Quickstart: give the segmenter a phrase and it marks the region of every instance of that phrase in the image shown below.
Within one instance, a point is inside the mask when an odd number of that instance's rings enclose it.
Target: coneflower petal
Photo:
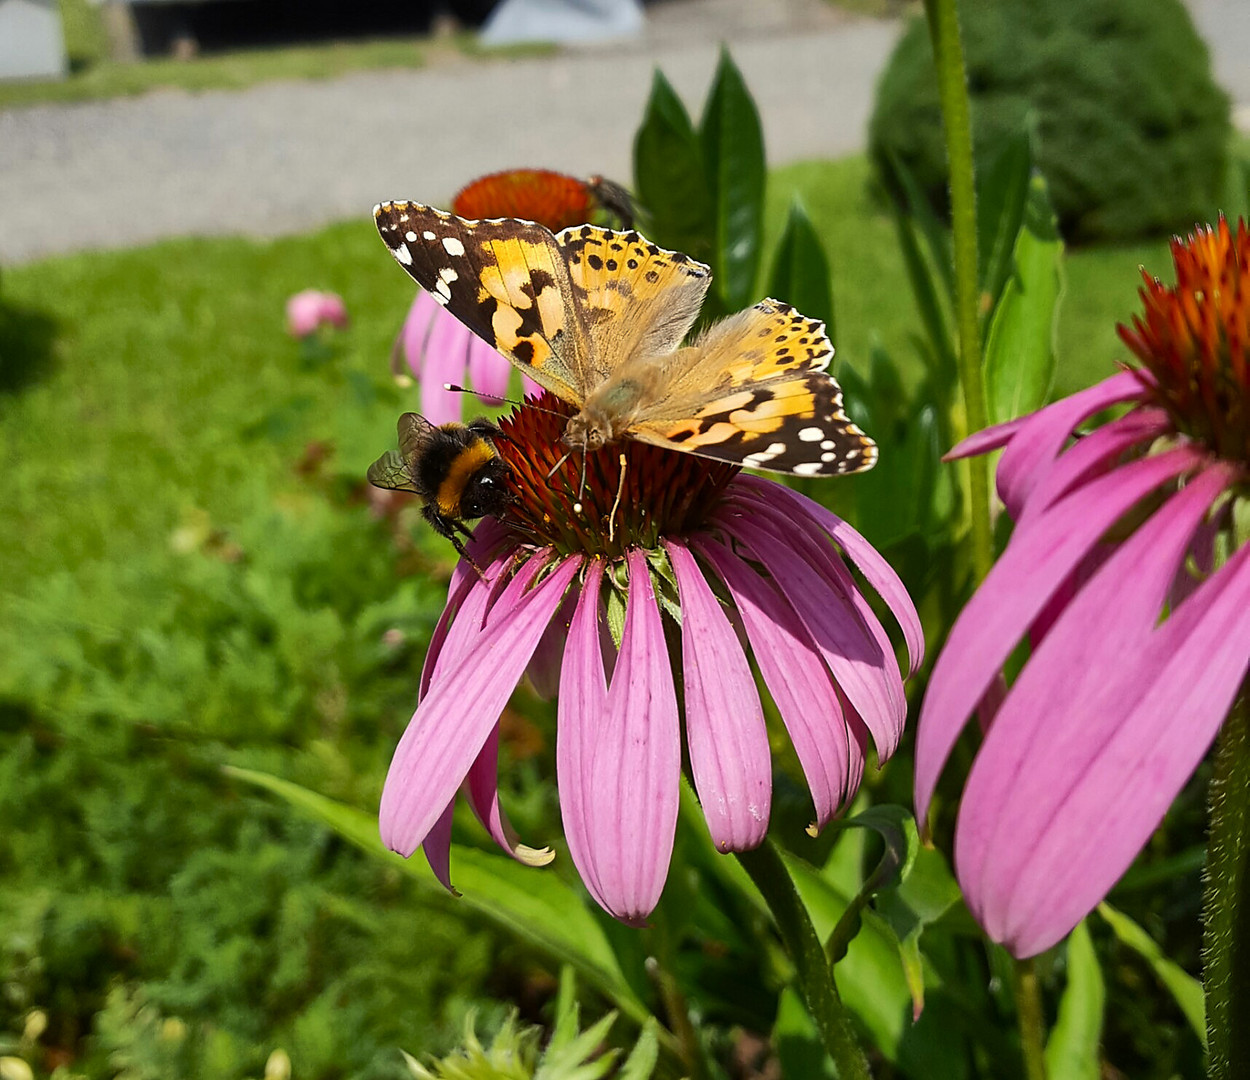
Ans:
[[[609,908],[600,880],[595,849],[589,835],[590,806],[597,794],[590,785],[592,774],[591,765],[600,723],[606,714],[607,687],[600,641],[600,593],[604,564],[597,559],[589,561],[586,579],[579,594],[569,627],[559,679],[556,749],[557,785],[565,836],[571,858],[588,890],[602,907]],[[607,862],[617,857],[615,849],[598,855]]]
[[[460,420],[462,413],[462,394],[446,389],[447,383],[460,384],[465,383],[470,346],[475,337],[466,327],[440,309],[439,316],[434,321],[426,344],[421,382],[422,411],[426,419],[434,425]]]
[[[381,799],[380,824],[383,842],[407,856],[420,844],[461,784],[516,686],[551,616],[555,613],[581,561],[575,557],[562,560],[549,575],[505,612],[498,603],[471,648],[460,654],[456,663],[437,667],[428,691],[401,739],[390,766]],[[517,574],[536,573],[544,559],[535,556]]]
[[[826,508],[788,487],[757,477],[742,475],[734,481],[734,489],[741,485],[768,499],[777,498],[789,499],[818,524],[843,551],[885,603],[899,624],[909,653],[909,675],[914,675],[923,663],[925,648],[922,624],[913,602],[897,573],[873,546],[849,524]]]
[[[498,767],[499,725],[496,724],[470,768],[464,787],[465,793],[476,816],[498,845],[518,861],[531,866],[547,866],[554,858],[554,853],[549,847],[537,848],[520,843],[518,835],[503,810],[498,798]]]
[[[450,873],[450,854],[454,809],[454,796],[430,830],[422,843],[422,850],[430,867],[436,878],[449,892],[458,895],[452,883]]]
[[[689,550],[675,541],[665,543],[677,582],[682,612],[681,640],[686,732],[694,782],[713,842],[720,851],[743,851],[757,846],[766,834],[771,806],[771,756],[761,703],[755,681],[735,631]]]
[[[588,852],[595,864],[606,910],[625,923],[641,924],[659,901],[671,858],[678,809],[681,749],[678,709],[661,618],[644,552],[635,548],[628,553],[629,592],[620,652],[583,782],[593,794],[586,804]]]
[[[510,362],[482,339],[471,334],[468,345],[468,371],[472,387],[479,398],[495,403],[506,397],[512,368]]]
[[[691,544],[712,564],[733,597],[759,668],[793,743],[813,798],[818,829],[830,820],[858,784],[864,760],[848,731],[839,699],[829,671],[796,612],[774,587],[728,548],[706,537],[696,537]]]
[[[1100,693],[1090,695],[1068,712],[1049,716],[1062,722],[1061,736],[1074,755],[1064,768],[1074,779],[1058,800],[1031,806],[1014,797],[1009,805],[996,804],[991,812],[1001,821],[1008,848],[1030,853],[1018,876],[996,872],[976,899],[990,935],[1007,944],[1017,956],[1030,956],[1054,944],[1091,910],[1128,867],[1206,752],[1231,707],[1250,666],[1250,547],[1244,547],[1149,636],[1146,647],[1123,654],[1113,669],[1104,668]],[[988,739],[974,769],[974,776],[989,748]],[[1046,724],[1047,742],[1056,735],[1053,723]],[[964,806],[974,797],[970,783]]]
[[[992,681],[1036,617],[1107,529],[1146,495],[1164,483],[1203,463],[1202,453],[1185,447],[1129,464],[1091,482],[1061,500],[1007,548],[956,621],[935,666],[922,707],[917,734],[915,796],[918,821],[924,821],[938,777],[961,730]]]
[[[886,757],[896,743],[902,720],[900,695],[895,693],[891,683],[900,679],[892,649],[886,654],[855,606],[836,594],[825,576],[801,554],[803,536],[791,524],[780,537],[773,528],[763,527],[768,518],[755,503],[748,511],[727,506],[716,515],[726,532],[743,542],[767,570],[804,625],[843,692],[867,725],[879,751]]]
[[[1063,399],[1029,416],[1004,451],[996,476],[998,491],[1011,517],[1018,521],[1032,490],[1052,466],[1056,457],[1077,425],[1098,412],[1113,405],[1141,397],[1150,381],[1149,375],[1138,371],[1123,371],[1088,389]]]
[[[420,379],[424,367],[425,349],[434,318],[440,307],[426,290],[419,288],[403,324],[396,345],[413,378]],[[404,374],[395,362],[396,356],[392,355],[392,373],[398,376]]]

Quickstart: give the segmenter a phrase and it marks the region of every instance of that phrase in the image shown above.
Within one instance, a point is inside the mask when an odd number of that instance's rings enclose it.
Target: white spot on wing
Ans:
[[[436,238],[436,234],[432,231],[428,230],[425,230],[422,235],[426,241],[432,241]]]
[[[816,462],[803,462],[794,466],[793,472],[798,475],[817,475],[822,471],[822,467],[820,463]]]
[[[401,244],[393,250],[398,261],[406,266],[412,265],[413,260],[410,252],[406,244]]]
[[[442,243],[445,251],[450,255],[456,257],[464,255],[465,251],[464,245],[458,238],[449,236],[443,238]]]
[[[801,429],[798,433],[798,438],[804,442],[816,442],[821,440],[824,435],[823,429],[819,427],[811,426]]]
[[[417,235],[414,231],[410,230],[405,233],[405,239],[411,243],[417,241]]]

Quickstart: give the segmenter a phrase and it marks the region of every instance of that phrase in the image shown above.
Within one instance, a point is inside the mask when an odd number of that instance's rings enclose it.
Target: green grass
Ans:
[[[158,89],[177,89],[190,92],[220,89],[241,89],[266,81],[329,78],[365,70],[419,68],[433,62],[463,57],[482,58],[543,55],[551,50],[541,45],[493,49],[480,46],[474,33],[459,33],[445,43],[418,36],[240,50],[182,60],[154,58],[123,64],[109,59],[107,41],[97,8],[81,0],[60,0],[70,72],[65,79],[0,82],[0,108],[37,104],[92,100],[139,94]]]

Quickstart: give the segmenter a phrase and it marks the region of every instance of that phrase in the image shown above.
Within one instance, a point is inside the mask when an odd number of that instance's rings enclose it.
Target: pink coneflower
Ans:
[[[969,715],[987,695],[1012,651],[1027,636],[1032,652],[992,719],[964,789],[956,830],[956,868],[969,906],[989,934],[1023,958],[1058,942],[1094,907],[1129,866],[1211,744],[1239,691],[1250,659],[1250,546],[1236,550],[1232,506],[1244,494],[1250,457],[1250,236],[1221,222],[1172,245],[1178,283],[1170,289],[1145,274],[1145,315],[1119,334],[1144,364],[1021,419],[972,436],[951,453],[961,457],[1003,447],[997,489],[1017,526],[1006,550],[956,623],[932,674],[918,729],[915,782],[918,817],[926,815],[940,771]],[[1103,409],[1128,402],[1129,411],[1074,440],[1075,428]]]
[[[906,711],[901,676],[891,644],[842,557],[850,558],[899,619],[915,670],[924,646],[915,609],[894,572],[864,539],[831,512],[777,483],[742,474],[735,467],[629,441],[589,454],[582,496],[580,455],[565,462],[552,474],[570,407],[547,395],[503,419],[499,452],[513,468],[515,504],[501,519],[482,521],[468,550],[485,570],[484,581],[462,560],[453,575],[447,607],[435,630],[422,676],[419,706],[395,753],[381,800],[381,832],[386,845],[408,856],[421,844],[438,877],[448,886],[451,801],[462,786],[474,810],[498,843],[527,863],[545,863],[552,854],[520,845],[499,806],[496,779],[499,716],[526,669],[539,687],[558,687],[557,780],[569,853],[590,892],[607,911],[629,924],[643,922],[660,898],[672,852],[681,776],[683,718],[691,775],[718,850],[747,850],[765,838],[771,801],[771,760],[763,712],[749,658],[752,654],[792,739],[812,793],[818,828],[857,790],[869,737],[882,761],[897,747]]]
[[[307,289],[291,296],[286,305],[288,332],[296,338],[303,339],[313,335],[323,326],[346,327],[348,320],[345,304],[337,294],[313,289]]]
[[[421,411],[433,425],[461,420],[463,394],[446,389],[447,383],[470,386],[483,400],[497,404],[506,395],[512,368],[508,361],[446,310],[428,292],[419,289],[392,350],[391,369],[401,383],[415,378],[421,385]],[[537,222],[554,232],[589,221],[600,212],[615,214],[623,227],[629,227],[631,211],[628,195],[618,186],[597,176],[584,181],[543,169],[513,169],[481,177],[463,188],[452,200],[452,213],[471,219],[514,217]],[[523,376],[524,394],[529,397],[539,393],[538,385]]]

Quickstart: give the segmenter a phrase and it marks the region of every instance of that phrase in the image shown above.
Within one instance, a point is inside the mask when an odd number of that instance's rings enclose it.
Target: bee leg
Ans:
[[[440,513],[432,503],[423,509],[423,515],[434,530],[450,542],[461,558],[468,563],[484,583],[488,581],[483,570],[467,551],[459,536],[456,535],[456,527],[460,528],[468,538],[472,540],[473,534],[463,524],[447,517]]]

